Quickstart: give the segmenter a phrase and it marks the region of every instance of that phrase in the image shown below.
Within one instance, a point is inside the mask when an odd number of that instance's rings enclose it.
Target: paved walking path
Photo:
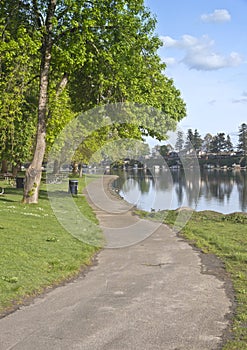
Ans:
[[[86,275],[67,285],[55,289],[43,297],[37,298],[32,305],[23,307],[14,313],[0,320],[0,350],[8,350],[130,350],[204,350],[217,349],[221,342],[221,337],[228,324],[226,316],[230,311],[231,305],[224,288],[224,284],[213,275],[203,274],[200,257],[188,244],[180,239],[164,225],[156,226],[144,220],[140,221],[129,212],[129,205],[111,195],[105,198],[107,185],[109,178],[104,176],[104,182],[98,180],[88,187],[90,198],[107,238],[108,246],[124,246],[123,248],[105,249],[97,257],[98,262]],[[132,230],[136,236],[134,240],[139,243],[134,244],[130,234]],[[114,230],[120,237],[120,241],[114,238]],[[155,231],[149,238],[150,230]]]

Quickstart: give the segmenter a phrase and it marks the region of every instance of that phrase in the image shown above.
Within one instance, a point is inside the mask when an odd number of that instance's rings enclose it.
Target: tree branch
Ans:
[[[62,18],[63,18],[63,17],[67,12],[68,14],[69,9],[68,5],[67,7],[65,7],[63,11],[61,11],[59,15],[56,17],[58,21]],[[92,7],[94,4],[94,2],[89,0],[84,2],[87,3],[91,5]]]
[[[56,87],[56,97],[57,99],[64,90],[65,89],[68,82],[69,75],[66,71],[63,75],[63,77],[61,79],[58,83]],[[49,108],[47,115],[47,120],[51,118],[52,116],[51,110]]]
[[[60,81],[57,85],[56,90],[56,97],[58,97],[62,92],[65,88],[68,82],[69,75],[66,71],[63,75],[62,79]]]
[[[62,32],[58,35],[57,35],[56,40],[53,41],[56,42],[59,40],[59,39],[67,34],[72,34],[76,32],[78,30],[83,30],[83,27],[81,26],[77,26],[79,27],[74,27],[70,29],[68,29]],[[117,28],[119,27],[113,26],[107,25],[109,26],[94,26],[89,28],[92,29],[110,29]]]
[[[42,26],[43,23],[44,25],[44,21],[40,20],[43,19],[39,11],[38,10],[37,0],[32,0],[33,9],[34,9],[35,18],[39,28],[43,27]]]

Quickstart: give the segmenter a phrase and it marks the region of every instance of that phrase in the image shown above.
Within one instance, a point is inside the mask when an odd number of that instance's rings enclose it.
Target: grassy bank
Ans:
[[[90,263],[93,255],[99,248],[88,245],[75,238],[64,229],[58,222],[51,208],[46,191],[45,185],[41,185],[40,198],[38,205],[25,205],[21,203],[22,194],[22,190],[13,188],[4,181],[0,181],[0,187],[4,187],[5,191],[4,195],[0,195],[0,314],[12,307],[22,303],[25,298],[34,296],[40,293],[46,288],[58,284],[67,279],[72,278],[78,274],[82,269]],[[84,216],[92,222],[98,223],[91,209],[82,195],[73,198],[77,206]],[[92,236],[100,234],[94,225],[89,226],[87,234]],[[68,181],[66,181],[60,194],[67,195]],[[84,179],[79,179],[79,193],[81,193],[85,183]]]
[[[202,253],[212,253],[219,257],[224,262],[226,270],[229,272],[234,288],[237,303],[236,314],[235,312],[232,328],[232,339],[229,339],[222,349],[227,350],[247,350],[247,214],[240,214],[236,213],[227,215],[220,214],[214,212],[206,211],[204,212],[194,212],[192,216],[180,233],[183,237],[189,240],[191,244],[201,249]],[[155,220],[161,220],[172,227],[177,220],[178,212],[174,211],[151,213],[136,211],[139,216]],[[180,217],[183,215],[180,211]]]

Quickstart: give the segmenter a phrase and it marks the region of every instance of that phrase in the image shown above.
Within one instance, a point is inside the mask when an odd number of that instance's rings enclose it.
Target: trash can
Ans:
[[[77,195],[78,191],[78,180],[69,180],[69,192],[72,194]]]
[[[24,177],[16,177],[16,188],[19,189],[24,188]]]

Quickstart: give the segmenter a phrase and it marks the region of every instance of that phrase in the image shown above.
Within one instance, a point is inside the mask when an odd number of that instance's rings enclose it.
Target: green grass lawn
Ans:
[[[237,304],[236,313],[234,317],[232,328],[232,339],[228,340],[222,349],[227,350],[247,350],[247,214],[241,214],[237,213],[226,215],[208,211],[203,212],[194,212],[190,219],[180,232],[182,236],[189,240],[190,243],[199,248],[205,253],[212,253],[219,257],[224,262],[226,270],[229,272],[233,283]],[[144,218],[148,218],[154,220],[161,220],[173,228],[177,218],[178,212],[174,211],[151,213],[136,211],[136,214]]]
[[[34,296],[40,293],[46,288],[60,283],[65,280],[78,275],[82,268],[89,265],[93,256],[99,248],[82,242],[71,235],[60,225],[54,214],[47,196],[45,185],[41,187],[39,203],[31,205],[25,205],[21,203],[22,195],[22,189],[16,189],[8,185],[7,182],[1,181],[0,186],[5,187],[5,194],[0,196],[0,313],[3,313],[14,305],[21,304],[25,298]],[[74,200],[77,207],[89,221],[92,225],[87,225],[87,235],[93,237],[102,237],[98,227],[96,218],[83,195],[74,196]],[[62,187],[60,194],[67,195],[68,185],[68,179]],[[79,193],[82,193],[82,190],[85,185],[85,179],[79,179]]]

